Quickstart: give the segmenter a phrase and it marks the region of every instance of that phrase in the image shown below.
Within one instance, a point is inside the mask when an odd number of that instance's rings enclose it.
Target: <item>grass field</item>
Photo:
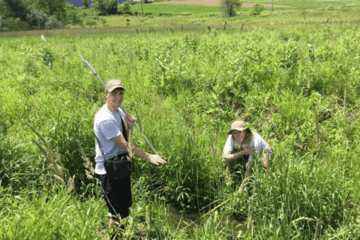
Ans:
[[[360,7],[323,7],[315,9],[305,8],[301,8],[297,5],[292,8],[280,8],[273,11],[269,8],[265,8],[260,16],[250,16],[251,8],[241,8],[237,16],[230,18],[223,18],[220,7],[207,6],[177,5],[155,3],[153,4],[144,4],[144,13],[149,12],[155,14],[151,16],[133,16],[129,15],[121,16],[105,16],[98,20],[97,24],[92,28],[95,32],[97,28],[117,28],[125,31],[134,30],[137,28],[147,30],[150,28],[167,29],[201,29],[206,30],[209,26],[212,28],[220,28],[225,21],[233,28],[239,30],[249,30],[259,28],[274,28],[278,29],[287,28],[312,28],[325,27],[325,25],[358,26],[359,22],[358,14]],[[140,4],[131,5],[131,10],[141,13],[141,9]],[[341,1],[346,5],[351,3],[355,4],[360,3],[360,1]],[[80,29],[80,26],[72,26],[72,28]],[[85,29],[90,28],[85,25]]]
[[[283,0],[272,1],[270,0],[266,1],[262,0],[254,0],[256,1],[243,2],[243,6],[237,10],[239,13],[243,12],[247,12],[251,11],[251,6],[248,6],[248,4],[253,4],[258,3],[263,5],[267,11],[280,11],[293,10],[298,11],[322,9],[341,8],[356,7],[360,6],[360,0],[352,0],[342,1],[340,0],[324,1],[294,0],[295,1]],[[193,1],[189,0],[183,2],[193,2],[195,5],[179,5],[167,4],[166,5],[167,1],[155,3],[147,4],[143,4],[143,12],[159,13],[161,12],[165,13],[180,14],[184,13],[198,14],[221,13],[221,8],[218,6],[206,6],[208,5],[201,6],[201,1]],[[130,6],[132,11],[142,12],[141,4],[134,4]],[[204,1],[205,4],[209,4],[208,2]]]
[[[157,31],[168,31],[171,29],[175,31],[190,30],[201,30],[206,31],[210,25],[210,29],[223,29],[223,25],[225,21],[228,25],[227,29],[241,30],[246,31],[258,29],[301,29],[310,33],[320,28],[324,28],[328,26],[339,28],[345,28],[350,27],[357,28],[360,24],[358,16],[359,8],[355,7],[349,9],[339,8],[334,8],[302,11],[285,10],[273,11],[275,12],[265,11],[259,16],[254,17],[248,14],[242,14],[232,18],[223,18],[221,14],[209,15],[202,15],[190,14],[167,16],[133,16],[129,15],[109,16],[104,16],[95,21],[96,25],[91,27],[86,24],[83,28],[78,25],[71,26],[70,29],[50,31],[46,34],[72,34],[117,32],[135,32],[139,30],[148,32],[151,27]],[[45,31],[29,31],[27,32],[14,32],[2,33],[2,36],[21,35],[39,35]]]
[[[358,0],[344,0],[346,1],[338,0],[318,0],[314,1],[308,0],[274,0],[273,3],[276,4],[290,6],[293,8],[298,9],[317,9],[321,8],[338,7],[349,7],[360,6],[360,1]],[[253,1],[250,2],[253,2],[267,4],[271,3],[271,0],[266,1],[262,0],[257,0]]]
[[[230,235],[234,239],[360,239],[360,165],[358,160],[360,145],[358,138],[360,131],[360,73],[358,8],[329,7],[318,1],[316,6],[323,8],[303,11],[293,10],[266,12],[256,17],[245,14],[232,18],[192,14],[165,16],[104,16],[107,26],[79,28],[50,31],[37,31],[1,34],[0,42],[0,239],[109,239],[113,230],[107,230],[107,211],[97,179],[88,174],[94,161],[93,117],[105,100],[102,87],[77,55],[82,54],[94,67],[103,80],[120,77],[127,87],[124,108],[134,114],[138,113],[143,131],[161,155],[169,159],[166,167],[154,167],[136,158],[136,171],[132,176],[133,204],[124,237],[139,239],[228,239]],[[256,162],[249,183],[242,195],[236,195],[236,190],[224,186],[224,166],[221,161],[221,154],[231,122],[239,118],[244,119],[269,142],[274,152],[269,174]],[[140,148],[151,152],[139,133],[134,132],[131,141]],[[225,21],[234,28],[216,29]],[[354,4],[359,1],[341,1],[345,4]],[[40,34],[44,34],[47,42],[41,41]],[[149,32],[149,27],[154,27],[155,32]]]
[[[289,28],[302,29],[309,31],[327,26],[346,27],[356,27],[360,25],[358,14],[360,10],[359,5],[360,1],[331,1],[331,4],[324,1],[292,1],[291,8],[275,8],[273,12],[270,8],[265,8],[263,12],[258,16],[254,16],[250,15],[252,7],[243,7],[239,9],[237,16],[230,18],[223,17],[220,7],[210,6],[178,5],[173,5],[161,3],[144,4],[144,11],[145,15],[141,15],[141,8],[140,4],[131,5],[131,12],[137,12],[138,15],[127,15],[95,16],[96,12],[91,9],[81,9],[79,14],[85,16],[83,26],[77,25],[68,26],[68,29],[62,30],[51,31],[51,34],[81,34],[86,33],[123,32],[149,31],[149,29],[160,30],[171,30],[175,31],[186,30],[192,31],[212,29],[223,29],[223,25],[226,20],[228,29],[242,30],[247,31],[261,28],[270,29],[287,29]],[[2,36],[11,35],[29,35],[43,33],[43,31],[30,31],[26,32],[13,32],[1,33]],[[277,1],[276,4],[290,6],[290,2],[282,1]],[[313,8],[311,4],[315,4],[316,8]],[[302,2],[305,7],[301,7]]]
[[[145,12],[158,14],[161,13],[170,13],[175,15],[179,14],[185,16],[191,14],[202,15],[206,14],[221,13],[221,11],[220,7],[212,6],[205,6],[183,5],[175,5],[160,3],[154,3],[152,4],[143,4],[143,11]],[[136,11],[140,13],[142,12],[141,5],[142,4],[134,4],[136,5],[131,5],[131,9],[132,11]]]

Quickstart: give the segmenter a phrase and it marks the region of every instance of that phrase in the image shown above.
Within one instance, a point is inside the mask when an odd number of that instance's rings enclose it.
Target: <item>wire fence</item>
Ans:
[[[258,24],[243,23],[239,22],[230,24],[226,21],[219,25],[208,25],[204,24],[200,25],[193,24],[185,25],[171,25],[155,26],[141,26],[109,27],[80,28],[72,29],[42,30],[16,31],[4,32],[0,33],[0,37],[23,36],[39,35],[44,34],[45,36],[56,35],[75,35],[90,34],[113,33],[141,33],[164,32],[169,32],[173,33],[178,32],[184,32],[201,31],[210,32],[215,30],[232,31],[250,31],[260,29],[277,30],[291,27],[292,29],[297,28],[306,28],[307,30],[316,29],[320,27],[343,27],[350,27],[356,30],[360,27],[360,19],[356,21],[348,20],[334,20],[327,18],[322,20],[291,23],[256,23]]]

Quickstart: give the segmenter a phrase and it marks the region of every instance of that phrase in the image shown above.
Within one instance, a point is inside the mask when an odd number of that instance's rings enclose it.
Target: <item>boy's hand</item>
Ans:
[[[150,163],[156,165],[163,165],[168,163],[158,155],[153,154],[155,155],[150,155],[149,160]]]

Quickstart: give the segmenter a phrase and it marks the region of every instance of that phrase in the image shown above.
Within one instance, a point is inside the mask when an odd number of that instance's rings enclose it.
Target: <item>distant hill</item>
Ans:
[[[83,6],[84,4],[83,5],[83,0],[66,0],[66,2],[68,2],[76,6]],[[91,3],[93,1],[90,0],[89,2]]]

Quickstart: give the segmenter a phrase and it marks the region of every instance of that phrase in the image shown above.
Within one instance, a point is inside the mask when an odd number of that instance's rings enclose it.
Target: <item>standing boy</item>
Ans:
[[[120,176],[125,173],[119,169],[113,168],[113,161],[120,160],[128,160],[128,154],[130,151],[136,156],[149,161],[151,164],[158,165],[166,164],[166,161],[159,156],[142,151],[134,146],[130,147],[127,140],[127,131],[132,128],[135,119],[129,114],[125,113],[121,108],[125,94],[125,88],[122,82],[117,79],[107,81],[105,94],[106,98],[106,103],[96,114],[94,122],[94,130],[96,137],[96,144],[95,142],[96,153],[95,162],[96,160],[95,173],[99,175],[101,180],[101,185],[104,191],[104,197],[109,210],[112,216],[109,222],[109,228],[112,227],[116,220],[120,220],[129,216],[129,209],[132,205],[131,186],[130,176]],[[110,172],[115,174],[110,175]]]

